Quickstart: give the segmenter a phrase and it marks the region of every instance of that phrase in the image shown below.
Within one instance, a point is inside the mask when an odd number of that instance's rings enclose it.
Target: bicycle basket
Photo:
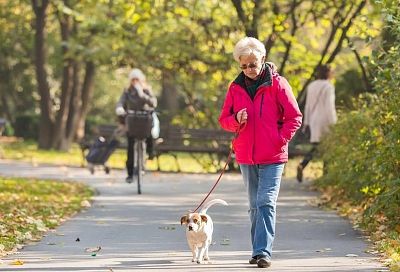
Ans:
[[[137,139],[143,139],[147,138],[151,136],[151,131],[153,124],[153,119],[152,115],[150,111],[134,111],[129,113],[128,113],[126,117],[126,123],[127,127],[128,135]]]

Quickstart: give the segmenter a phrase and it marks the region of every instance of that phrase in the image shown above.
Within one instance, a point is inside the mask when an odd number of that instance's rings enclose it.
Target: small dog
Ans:
[[[186,232],[187,241],[193,255],[192,262],[197,262],[199,265],[203,261],[209,261],[208,249],[212,241],[213,227],[213,222],[210,216],[206,214],[207,210],[215,204],[229,205],[223,200],[219,199],[215,199],[208,202],[204,205],[199,213],[191,213],[184,215],[181,219],[181,225],[185,224],[187,225]]]

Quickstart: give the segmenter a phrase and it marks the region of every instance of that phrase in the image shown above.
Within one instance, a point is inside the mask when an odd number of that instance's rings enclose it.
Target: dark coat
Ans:
[[[157,99],[154,95],[151,90],[143,89],[143,92],[139,92],[134,86],[130,86],[129,88],[124,90],[117,104],[117,108],[118,107],[122,106],[126,111],[131,110],[143,110],[150,111],[154,110],[157,106]]]

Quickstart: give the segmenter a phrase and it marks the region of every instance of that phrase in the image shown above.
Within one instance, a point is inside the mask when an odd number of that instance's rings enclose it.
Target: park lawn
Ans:
[[[36,143],[32,141],[19,141],[1,145],[3,159],[18,160],[27,161],[36,164],[42,163],[58,165],[75,166],[87,165],[83,158],[79,145],[74,144],[69,152],[52,150],[39,150]],[[192,173],[215,173],[217,170],[215,166],[217,162],[213,156],[212,160],[209,155],[192,155],[185,153],[176,153],[177,157],[177,161],[172,155],[164,154],[159,157],[159,162],[157,163],[156,159],[147,161],[146,169],[154,171],[158,170],[158,164],[161,171],[174,172],[178,171],[177,162],[181,172]],[[117,149],[107,162],[111,168],[121,169],[125,168],[126,154],[124,150]],[[308,179],[314,179],[322,176],[322,162],[317,160],[310,163],[304,172],[304,177]],[[294,178],[296,175],[296,168],[302,157],[291,158],[285,167],[285,178]],[[222,161],[222,167],[225,161]]]
[[[37,143],[32,141],[18,141],[1,145],[1,154],[4,159],[27,161],[35,165],[38,164],[48,164],[72,166],[78,166],[86,165],[86,163],[82,156],[81,150],[78,144],[74,144],[68,152],[64,151],[50,150],[41,150],[37,148]],[[177,161],[175,159],[172,155],[164,154],[159,157],[159,167],[161,171],[174,172],[178,171],[177,162],[178,164],[181,172],[196,173],[216,172],[215,164],[217,164],[214,156],[212,160],[208,155],[194,155],[194,157],[186,153],[177,153]],[[121,149],[117,149],[109,159],[108,164],[111,168],[121,169],[125,168],[126,152]],[[147,161],[146,169],[154,171],[158,169],[157,159]]]
[[[40,239],[45,232],[56,227],[66,219],[82,209],[90,205],[89,201],[94,192],[87,186],[81,183],[15,178],[0,177],[0,256],[3,256],[20,248],[23,243],[30,241],[36,241]]]

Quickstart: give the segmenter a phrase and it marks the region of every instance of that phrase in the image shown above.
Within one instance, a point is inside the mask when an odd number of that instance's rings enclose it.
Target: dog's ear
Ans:
[[[201,215],[201,218],[203,222],[207,223],[208,219],[206,215]]]
[[[185,216],[181,217],[181,225],[186,224],[187,223],[188,217],[186,214]]]

